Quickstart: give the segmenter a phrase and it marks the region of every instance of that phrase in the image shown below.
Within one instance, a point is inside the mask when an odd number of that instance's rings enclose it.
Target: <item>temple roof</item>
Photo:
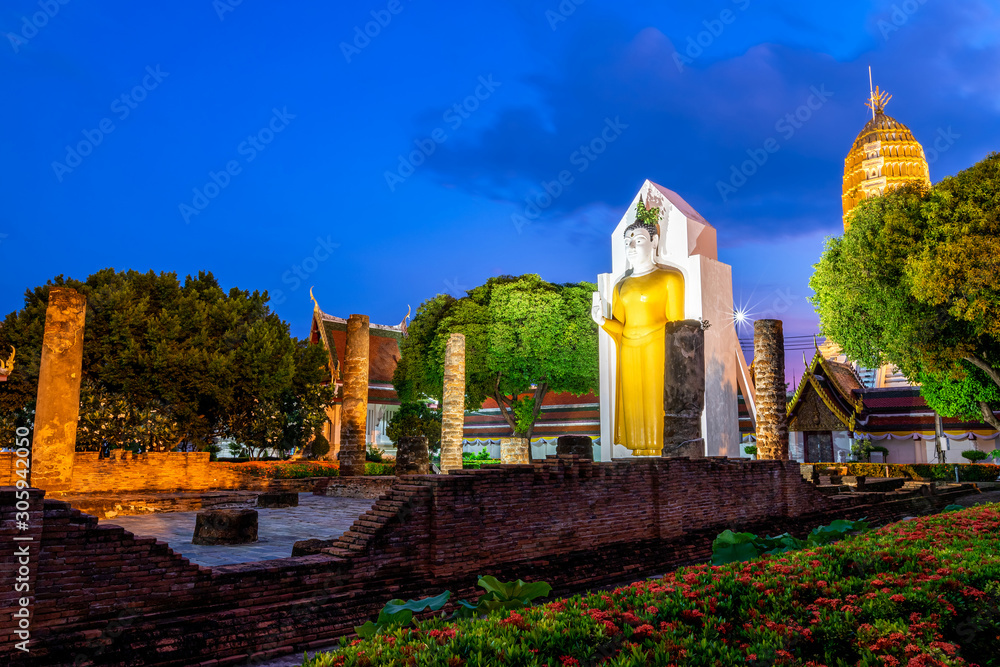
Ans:
[[[369,324],[369,384],[384,384],[391,385],[393,374],[401,356],[399,343],[406,334],[409,314],[397,325]],[[329,353],[330,370],[335,380],[341,380],[340,369],[343,367],[347,336],[347,319],[328,314],[322,311],[316,300],[313,296],[314,308],[310,339],[313,344],[322,343]]]
[[[852,152],[864,149],[865,144],[878,140],[887,143],[893,143],[916,142],[914,135],[908,127],[894,118],[882,113],[877,113],[874,119],[868,121],[856,139],[852,147]]]
[[[791,430],[850,430],[862,437],[905,439],[922,435],[927,436],[935,433],[935,413],[921,396],[919,387],[877,388],[864,388],[852,365],[827,360],[818,349],[787,408]],[[973,433],[987,438],[996,434],[995,430],[985,423],[957,418],[942,418],[944,433],[952,436]],[[812,425],[798,429],[797,419]],[[825,416],[816,412],[820,405]],[[842,429],[832,427],[838,424],[842,425]]]

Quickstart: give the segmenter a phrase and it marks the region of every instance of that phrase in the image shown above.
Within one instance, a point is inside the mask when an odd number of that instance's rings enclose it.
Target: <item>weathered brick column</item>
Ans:
[[[52,491],[65,491],[71,488],[75,455],[75,445],[79,415],[82,362],[86,308],[86,298],[73,289],[55,287],[50,290],[46,315],[39,375],[32,454],[32,486]]]
[[[369,371],[369,317],[362,315],[351,315],[348,320],[343,380],[343,397],[341,413],[341,431],[339,457],[341,476],[358,476],[365,474],[365,453],[367,441],[367,418]]]
[[[461,470],[463,466],[462,461],[462,447],[464,431],[465,389],[465,334],[453,333],[448,340],[445,356],[441,451],[441,472],[446,473],[452,470]]]
[[[756,432],[757,436],[758,459],[787,460],[789,456],[788,422],[787,418],[783,326],[781,320],[757,320],[755,324],[754,355],[754,367],[756,392],[757,422]]]

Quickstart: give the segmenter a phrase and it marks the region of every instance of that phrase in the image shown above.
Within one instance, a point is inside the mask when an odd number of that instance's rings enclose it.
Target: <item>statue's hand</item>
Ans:
[[[601,303],[596,303],[592,308],[591,314],[592,318],[599,326],[604,326],[606,319],[603,314],[603,309]]]

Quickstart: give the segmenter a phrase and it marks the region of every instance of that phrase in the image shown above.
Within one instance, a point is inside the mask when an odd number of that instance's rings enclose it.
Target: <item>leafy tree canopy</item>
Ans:
[[[442,428],[441,410],[433,410],[424,402],[404,402],[390,420],[387,429],[387,435],[392,441],[398,442],[401,437],[426,436],[428,449],[434,455],[440,447]]]
[[[993,409],[998,405],[1000,382],[1000,153],[991,154],[983,161],[927,190],[910,185],[861,203],[851,214],[849,228],[842,237],[830,239],[810,283],[823,332],[842,347],[848,357],[870,367],[891,363],[922,385],[922,393],[932,408],[946,416],[984,419],[1000,431]]]
[[[486,284],[472,289],[462,299],[440,294],[421,305],[401,346],[402,357],[394,375],[394,384],[402,402],[416,402],[425,397],[442,398],[445,347],[451,333],[464,333],[466,340],[466,410],[477,410],[488,397],[496,400],[513,434],[529,438],[546,394],[551,391],[582,395],[596,390],[599,384],[597,328],[590,317],[592,294],[597,288],[592,283],[552,284],[531,273],[519,277],[503,276],[489,279]]]
[[[48,295],[52,286],[69,286],[87,296],[79,448],[97,450],[105,441],[113,447],[142,446],[148,450],[170,451],[183,441],[204,445],[216,437],[231,436],[251,447],[288,449],[303,443],[322,422],[323,406],[331,401],[324,350],[291,338],[287,325],[268,309],[268,294],[238,290],[223,291],[212,274],[203,272],[180,283],[175,274],[104,269],[83,282],[61,277],[25,293],[25,308],[6,317],[0,330],[0,349],[13,344],[18,350],[18,367],[7,383],[0,384],[0,408],[6,417],[0,425],[6,430],[28,423],[35,400]]]

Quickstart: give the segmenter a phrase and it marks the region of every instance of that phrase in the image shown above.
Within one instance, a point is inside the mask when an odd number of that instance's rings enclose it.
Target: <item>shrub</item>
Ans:
[[[884,459],[887,459],[889,451],[886,447],[875,444],[868,440],[860,440],[854,442],[851,447],[852,458],[856,461],[860,461],[871,462],[871,453],[878,453],[882,454]]]
[[[373,444],[369,444],[366,449],[366,462],[383,463],[384,461],[384,453],[380,448]]]
[[[995,481],[1000,475],[1000,465],[991,464],[877,464],[851,463],[846,465],[849,475],[857,476],[878,477],[884,476],[887,467],[890,477],[900,477],[918,480],[955,481],[955,469],[958,468],[960,481],[972,482]]]
[[[463,462],[463,469],[481,469],[485,465],[493,465],[500,464],[503,462],[497,459],[475,460],[464,459]]]
[[[551,591],[551,586],[544,582],[527,583],[521,580],[504,583],[489,575],[479,577],[477,585],[486,591],[475,604],[463,600],[459,601],[459,608],[451,618],[471,618],[488,614],[500,610],[520,609],[530,606],[535,599],[547,596]],[[428,611],[437,611],[444,607],[452,594],[449,590],[435,597],[406,601],[395,599],[386,604],[379,614],[375,622],[370,621],[354,629],[360,638],[370,638],[380,633],[409,625],[413,620],[413,614]]]
[[[339,462],[315,461],[262,462],[257,461],[242,463],[220,463],[236,471],[249,476],[270,479],[297,479],[313,477],[330,477],[339,475]]]
[[[315,458],[320,458],[327,455],[330,450],[330,442],[321,434],[317,434],[314,440],[312,441],[310,450],[311,452],[311,456]]]
[[[380,463],[376,462],[366,462],[365,467],[365,475],[370,476],[395,476],[395,463],[393,462]]]
[[[998,665],[996,649],[1000,620],[994,610],[1000,591],[1000,505],[985,505],[971,509],[899,523],[833,544],[719,567],[704,565],[682,568],[664,577],[525,609],[497,611],[484,619],[448,621],[439,617],[420,622],[416,628],[397,628],[367,640],[343,640],[341,650],[304,660],[303,667],[349,667],[387,665],[514,665],[526,667],[606,664],[621,667],[652,665],[775,665],[818,666]]]
[[[865,521],[836,520],[827,526],[821,526],[813,530],[806,540],[800,540],[787,533],[774,537],[759,537],[751,533],[735,533],[728,529],[717,537],[712,543],[713,555],[711,561],[712,565],[719,565],[750,560],[759,556],[778,554],[814,546],[826,545],[852,534],[869,531],[869,524]]]
[[[758,455],[758,447],[753,445],[744,447],[744,452],[749,455],[754,456]]]
[[[984,460],[988,458],[988,454],[984,452],[976,450],[967,450],[962,452],[962,457],[968,460],[973,463]]]
[[[361,626],[355,627],[355,631],[360,638],[370,638],[388,629],[393,629],[407,626],[412,622],[414,613],[418,613],[429,610],[434,611],[440,610],[447,602],[451,594],[449,590],[436,597],[419,600],[404,601],[400,599],[393,599],[381,610],[375,622],[369,621]]]
[[[463,461],[487,461],[492,459],[487,449],[485,447],[478,453],[474,454],[470,452],[463,452]]]

